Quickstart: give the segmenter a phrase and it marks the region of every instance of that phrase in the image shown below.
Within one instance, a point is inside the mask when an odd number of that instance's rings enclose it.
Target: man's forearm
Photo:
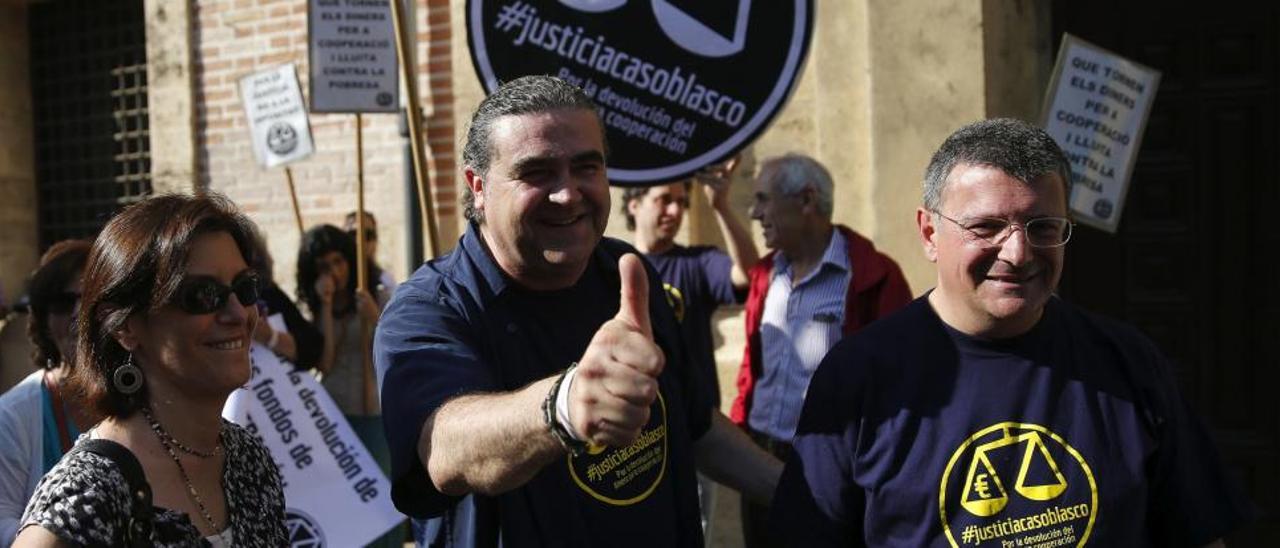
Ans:
[[[735,287],[742,289],[746,287],[749,282],[748,272],[759,260],[758,252],[748,230],[733,213],[726,203],[713,208],[715,215],[733,265],[731,272],[731,279]]]
[[[548,463],[566,453],[545,427],[541,405],[555,381],[553,377],[535,382],[519,390],[504,393],[462,396],[446,402],[424,423],[418,447],[419,457],[435,486],[442,494],[461,495],[474,492],[490,495],[505,492],[523,485]]]
[[[754,444],[747,435],[718,410],[713,410],[711,426],[706,434],[694,443],[696,461],[699,470],[713,480],[735,489],[759,504],[770,505],[783,468],[783,463]]]

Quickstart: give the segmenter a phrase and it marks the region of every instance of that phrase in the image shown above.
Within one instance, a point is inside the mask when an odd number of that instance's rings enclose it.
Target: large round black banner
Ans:
[[[467,0],[467,22],[472,61],[488,93],[496,89],[500,82],[531,74],[552,74],[578,85],[597,102],[608,132],[611,151],[609,177],[617,185],[643,185],[683,178],[708,165],[727,158],[751,142],[780,110],[799,76],[812,32],[814,0]]]

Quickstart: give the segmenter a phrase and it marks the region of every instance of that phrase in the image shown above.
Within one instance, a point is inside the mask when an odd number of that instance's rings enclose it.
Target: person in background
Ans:
[[[32,344],[32,360],[37,370],[0,397],[0,546],[8,546],[15,538],[22,513],[42,476],[49,471],[70,448],[79,435],[95,422],[94,414],[73,402],[66,385],[67,375],[75,356],[74,318],[81,291],[81,277],[91,244],[90,240],[65,240],[52,245],[42,257],[28,284],[29,310],[27,334]]]
[[[152,197],[129,206],[107,224],[95,242],[85,267],[78,323],[76,359],[71,367],[70,386],[87,406],[104,417],[42,480],[25,511],[16,546],[121,546],[143,544],[158,546],[281,546],[287,544],[281,480],[271,456],[254,434],[220,418],[227,396],[250,379],[249,340],[258,319],[256,274],[250,266],[254,246],[252,225],[227,199],[213,194],[193,196],[171,194]],[[152,493],[149,520],[136,513],[127,460],[132,455]],[[92,439],[116,448],[119,454],[110,458],[81,446]]]
[[[372,367],[371,350],[372,333],[388,295],[378,289],[379,272],[375,264],[367,271],[366,287],[357,287],[355,241],[344,231],[327,224],[314,227],[304,234],[297,261],[296,276],[300,300],[306,304],[314,323],[323,336],[323,348],[317,369],[321,376],[321,383],[334,400],[369,453],[385,472],[389,471],[390,455],[382,424],[381,408]],[[404,532],[397,527],[376,541],[372,546],[398,546],[403,543]]]
[[[365,228],[364,232],[365,238],[364,253],[370,267],[370,272],[379,272],[377,278],[379,287],[378,291],[382,292],[387,295],[393,295],[398,284],[393,275],[377,262],[378,240],[378,229],[376,217],[370,212],[366,211],[364,214]],[[357,213],[353,211],[347,214],[344,221],[344,230],[354,240],[356,236],[356,223]]]
[[[318,366],[324,347],[323,335],[316,326],[304,318],[294,303],[274,281],[274,261],[259,230],[255,235],[256,252],[252,266],[259,275],[260,295],[259,305],[262,318],[254,332],[254,340],[263,345],[301,369],[313,369]],[[286,329],[282,331],[276,330],[265,320],[275,314],[281,314]]]
[[[683,246],[675,242],[689,204],[690,180],[651,187],[631,187],[622,192],[621,209],[629,229],[635,232],[634,245],[657,270],[675,314],[693,364],[704,378],[705,397],[718,409],[721,401],[715,356],[712,316],[721,304],[739,304],[745,297],[748,279],[747,272],[760,258],[748,230],[732,211],[728,198],[732,173],[739,159],[735,158],[725,164],[705,169],[694,178],[701,183],[728,249],[728,253],[713,246]],[[699,474],[698,486],[704,532],[709,529],[714,504],[713,487],[709,479]]]
[[[876,250],[871,241],[849,228],[832,222],[834,207],[834,183],[828,170],[813,158],[798,154],[789,154],[764,160],[755,183],[755,198],[749,214],[760,223],[766,246],[773,250],[753,267],[745,313],[747,346],[738,378],[738,395],[730,415],[761,446],[786,462],[792,455],[790,444],[814,370],[825,354],[839,339],[904,306],[912,297],[901,269],[892,258]],[[746,547],[769,546],[765,510],[744,500],[742,508]]]

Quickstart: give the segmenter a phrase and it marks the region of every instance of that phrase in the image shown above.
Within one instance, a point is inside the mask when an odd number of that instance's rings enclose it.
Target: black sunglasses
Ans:
[[[73,311],[81,296],[79,293],[63,291],[47,297],[47,309],[49,314],[68,315]]]
[[[228,287],[209,276],[193,276],[182,281],[172,303],[184,312],[195,315],[214,313],[225,307],[233,292],[242,306],[248,307],[256,304],[259,298],[258,276],[249,270],[237,276]]]

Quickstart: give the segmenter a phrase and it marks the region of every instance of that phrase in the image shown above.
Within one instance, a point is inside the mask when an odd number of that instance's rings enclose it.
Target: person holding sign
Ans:
[[[258,281],[252,268],[253,226],[227,199],[212,195],[163,195],[134,204],[109,221],[95,241],[84,270],[76,358],[71,371],[70,386],[104,420],[78,439],[76,446],[44,477],[27,507],[15,546],[281,546],[287,544],[281,479],[271,457],[255,434],[220,418],[228,394],[247,383],[251,375],[250,342],[257,320]]]
[[[703,384],[708,398],[716,409],[720,407],[720,388],[714,353],[714,339],[712,333],[712,316],[721,304],[738,304],[745,296],[748,269],[758,260],[758,253],[746,228],[731,210],[728,199],[732,173],[739,159],[735,157],[725,164],[702,170],[695,179],[700,181],[728,246],[729,254],[713,246],[683,246],[674,242],[689,205],[689,193],[693,179],[651,187],[630,187],[623,192],[621,210],[625,217],[628,229],[635,231],[635,245],[658,272],[681,328],[691,361],[708,381]],[[704,531],[709,529],[714,501],[711,481],[699,475],[699,493]]]
[[[593,104],[579,89],[553,77],[533,76],[509,81],[482,102],[472,119],[464,151],[469,228],[454,252],[429,262],[399,288],[379,323],[375,349],[392,460],[392,498],[401,511],[418,518],[431,518],[423,543],[457,546],[549,546],[580,545],[702,547],[695,484],[694,458],[705,473],[768,503],[781,464],[757,448],[709,404],[698,371],[689,365],[676,323],[657,278],[626,243],[603,238],[609,207],[603,127]]]
[[[933,156],[925,175],[923,205],[915,213],[925,254],[938,267],[938,284],[930,293],[836,345],[817,368],[793,443],[796,458],[788,462],[773,508],[774,531],[795,546],[1094,546],[1217,546],[1249,513],[1223,468],[1208,433],[1179,394],[1175,374],[1157,348],[1134,328],[1081,311],[1054,296],[1072,231],[1066,200],[1070,170],[1061,149],[1046,132],[1022,121],[999,119],[973,123],[950,135]]]

